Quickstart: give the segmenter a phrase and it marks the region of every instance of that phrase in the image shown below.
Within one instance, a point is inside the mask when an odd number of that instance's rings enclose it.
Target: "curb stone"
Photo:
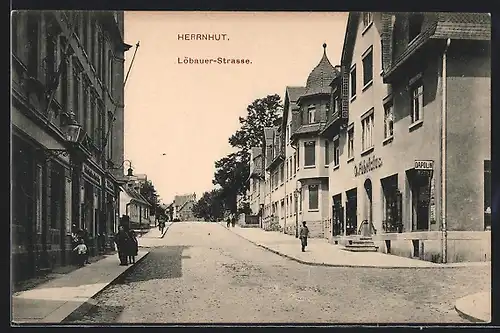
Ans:
[[[484,297],[488,297],[488,292],[480,292],[478,293],[469,295],[461,298],[456,301],[454,307],[455,311],[459,314],[459,316],[474,323],[487,323],[491,322],[491,294],[489,295],[490,299],[490,308],[489,313],[480,310],[478,311],[474,311],[474,307],[470,308],[467,307],[467,304],[474,304],[476,300],[480,300]],[[471,311],[465,311],[467,310],[473,310]],[[475,312],[475,314],[472,313]]]
[[[151,253],[149,251],[143,255],[140,259],[135,262],[135,264],[129,266],[122,272],[112,280],[108,283],[100,290],[89,298],[70,313],[63,318],[60,322],[63,323],[68,323],[76,319],[73,317],[77,317],[83,316],[89,312],[96,303],[92,300],[106,290],[130,270],[136,266],[145,258]]]
[[[240,237],[257,246],[267,250],[282,257],[295,261],[299,263],[311,266],[333,267],[342,268],[361,268],[390,269],[447,269],[467,267],[468,266],[436,266],[432,267],[428,266],[378,266],[368,265],[364,266],[358,265],[340,264],[336,264],[320,263],[302,260],[286,254],[280,252],[264,245],[260,244],[248,239],[241,235],[230,230],[222,225],[220,226],[225,229]]]

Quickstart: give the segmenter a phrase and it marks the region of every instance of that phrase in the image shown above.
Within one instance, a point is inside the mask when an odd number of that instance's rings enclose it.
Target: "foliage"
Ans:
[[[140,194],[152,205],[153,209],[158,206],[159,202],[159,197],[153,184],[150,180],[148,180],[144,182],[141,182],[140,190]]]
[[[238,209],[237,213],[240,214],[244,214],[249,215],[253,212],[252,211],[250,207],[250,203],[246,201],[244,203],[243,201]]]
[[[239,148],[245,151],[249,152],[252,147],[260,146],[262,141],[262,132],[265,127],[273,126],[273,124],[277,119],[282,108],[281,99],[279,95],[275,94],[273,95],[269,95],[264,98],[257,99],[247,107],[247,118],[240,117],[239,121],[241,125],[241,129],[237,130],[229,139],[229,143],[233,147]]]
[[[274,94],[256,100],[247,106],[247,118],[240,117],[241,128],[234,133],[229,139],[229,142],[232,147],[239,148],[237,152],[230,154],[215,162],[216,169],[212,183],[221,187],[221,192],[224,203],[224,208],[234,214],[238,213],[237,204],[237,195],[242,195],[248,190],[248,186],[250,151],[252,147],[261,146],[264,127],[271,126],[278,119],[282,106],[280,95]]]
[[[214,189],[209,192],[204,192],[200,198],[193,206],[192,210],[194,215],[198,218],[202,218],[207,221],[211,221],[215,222],[223,218],[225,208],[224,205],[222,189]]]

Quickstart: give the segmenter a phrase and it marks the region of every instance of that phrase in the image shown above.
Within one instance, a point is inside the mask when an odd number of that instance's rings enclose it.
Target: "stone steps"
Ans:
[[[372,237],[361,237],[354,239],[344,246],[344,250],[352,252],[377,252],[378,248],[374,243],[371,238]]]

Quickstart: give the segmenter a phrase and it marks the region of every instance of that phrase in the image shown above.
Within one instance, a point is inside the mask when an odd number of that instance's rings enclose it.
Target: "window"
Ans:
[[[64,175],[60,172],[60,168],[54,166],[51,170],[51,180],[50,178],[51,185],[50,190],[51,194],[50,199],[51,203],[50,220],[50,225],[51,229],[57,229],[63,226],[61,225],[57,225],[62,219],[62,205],[61,205],[64,201],[62,194],[64,183],[60,180],[63,180]]]
[[[348,159],[353,158],[354,156],[354,126],[348,130]]]
[[[373,147],[373,138],[374,118],[374,114],[372,111],[369,115],[362,119],[361,124],[362,122],[362,151],[364,151],[368,149]]]
[[[74,22],[74,26],[73,31],[75,35],[75,36],[80,37],[80,23],[81,17],[82,15],[78,13],[75,13]]]
[[[410,16],[409,21],[409,43],[410,43],[419,36],[420,32],[421,33],[423,21],[424,17],[423,14],[414,14]]]
[[[113,114],[110,112],[108,112],[108,130],[110,134],[109,136],[108,134],[107,143],[108,159],[110,160],[112,159],[113,149],[113,135],[110,133],[112,133],[113,121]]]
[[[78,120],[82,120],[78,118],[80,118],[79,111],[79,98],[80,100],[79,91],[80,81],[79,72],[79,68],[75,65],[77,64],[73,64],[73,111]]]
[[[393,117],[394,119],[393,110],[393,105],[392,101],[387,103],[384,106],[384,138],[389,138],[393,136]]]
[[[300,145],[297,145],[297,170],[301,169],[300,168]]]
[[[362,60],[363,68],[363,86],[365,87],[372,82],[373,78],[373,53],[371,48],[364,56]]]
[[[107,71],[107,66],[108,62],[106,58],[107,58],[105,39],[103,34],[101,34],[101,41],[100,39],[101,47],[101,52],[100,56],[101,60],[101,69],[100,76],[103,84],[106,84],[107,80],[106,79]]]
[[[302,195],[302,188],[299,193],[299,198],[298,196],[299,202],[299,208],[300,212],[302,212],[302,208],[303,204],[302,205],[303,200]]]
[[[36,189],[36,232],[39,234],[43,233],[42,232],[42,224],[43,202],[43,171],[42,166],[38,164],[36,167],[35,181]]]
[[[293,167],[294,165],[293,171],[294,169],[293,173],[295,176],[297,169],[297,155],[298,154],[294,153],[293,160]]]
[[[28,65],[27,63],[28,71],[28,75],[34,78],[38,78],[39,62],[39,26],[38,14],[29,14],[27,24],[28,36]]]
[[[91,94],[91,100],[90,119],[90,124],[88,132],[88,133],[92,140],[93,139],[95,138],[96,119],[96,115],[97,111],[96,102],[95,98],[96,98],[94,94]]]
[[[12,49],[13,53],[17,55],[18,53],[18,48],[19,28],[19,17],[20,13],[16,12],[12,12],[11,17],[11,22],[12,28],[11,35],[12,45]]]
[[[363,27],[366,28],[373,22],[373,17],[371,12],[363,12],[362,17],[363,15]]]
[[[312,108],[309,108],[308,113],[308,123],[310,124],[315,123],[316,119],[315,120],[316,111],[314,107],[310,107]]]
[[[47,70],[46,75],[48,76],[49,80],[53,80],[57,69],[56,61],[57,57],[57,42],[55,34],[48,27],[47,31],[47,35],[46,48],[47,55],[45,59],[45,65]]]
[[[355,66],[351,69],[350,74],[350,95],[351,99],[355,97],[356,95],[356,70]]]
[[[287,158],[286,165],[286,179],[288,179],[289,175],[289,162]]]
[[[309,210],[317,210],[319,209],[319,205],[318,194],[319,196],[318,189],[318,185],[314,184],[316,185],[310,185],[308,186],[309,192]]]
[[[89,92],[88,89],[89,89],[88,85],[89,85],[87,81],[83,79],[82,84],[83,87],[82,92],[83,92],[82,97],[82,125],[84,130],[88,132],[89,128],[88,127],[89,112],[88,107],[89,109],[88,101],[88,97],[87,97]]]
[[[340,163],[340,142],[339,138],[336,138],[334,141],[334,166],[338,166]]]
[[[284,163],[282,163],[280,167],[280,182],[283,183],[284,179]]]
[[[114,77],[113,68],[113,63],[114,63],[113,59],[114,59],[113,55],[111,51],[109,51],[108,56],[108,88],[110,91],[112,96],[114,95],[112,94],[114,87],[114,83],[113,85],[114,80],[113,75]]]
[[[484,230],[491,230],[491,212],[492,208],[491,187],[491,160],[485,160],[484,163]]]
[[[339,96],[336,96],[334,99],[334,107],[333,114],[340,113],[341,109],[340,100]]]
[[[68,106],[69,108],[68,101],[68,64],[66,60],[65,59],[62,63],[61,74],[61,80],[60,84],[61,94],[61,100],[62,108],[66,113],[68,110]]]
[[[327,140],[325,141],[324,162],[325,166],[328,166],[330,161],[329,152],[329,141]]]
[[[88,17],[88,13],[83,13],[82,18],[82,31],[83,47],[86,52],[89,52],[89,47],[88,43],[89,39],[88,32],[88,22],[89,24]]]
[[[314,141],[304,142],[304,153],[305,155],[304,166],[315,166],[315,143]]]
[[[411,107],[411,123],[414,123],[422,119],[423,111],[423,84],[421,80],[418,80],[411,88],[411,98],[412,102]]]
[[[383,193],[384,204],[383,213],[383,228],[385,232],[402,232],[402,225],[400,216],[401,204],[401,194],[398,189],[398,178],[397,174],[380,180],[381,182]]]

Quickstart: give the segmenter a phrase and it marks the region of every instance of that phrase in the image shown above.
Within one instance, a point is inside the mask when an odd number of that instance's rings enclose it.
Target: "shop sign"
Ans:
[[[89,167],[87,164],[83,164],[83,171],[84,175],[85,175],[96,183],[100,186],[101,186],[101,179],[102,179],[100,175]]]
[[[415,169],[418,170],[433,170],[434,168],[434,161],[430,160],[415,160]]]
[[[373,170],[381,167],[382,165],[382,159],[379,157],[372,156],[366,160],[361,161],[359,164],[354,166],[354,173],[355,177],[365,174]]]

